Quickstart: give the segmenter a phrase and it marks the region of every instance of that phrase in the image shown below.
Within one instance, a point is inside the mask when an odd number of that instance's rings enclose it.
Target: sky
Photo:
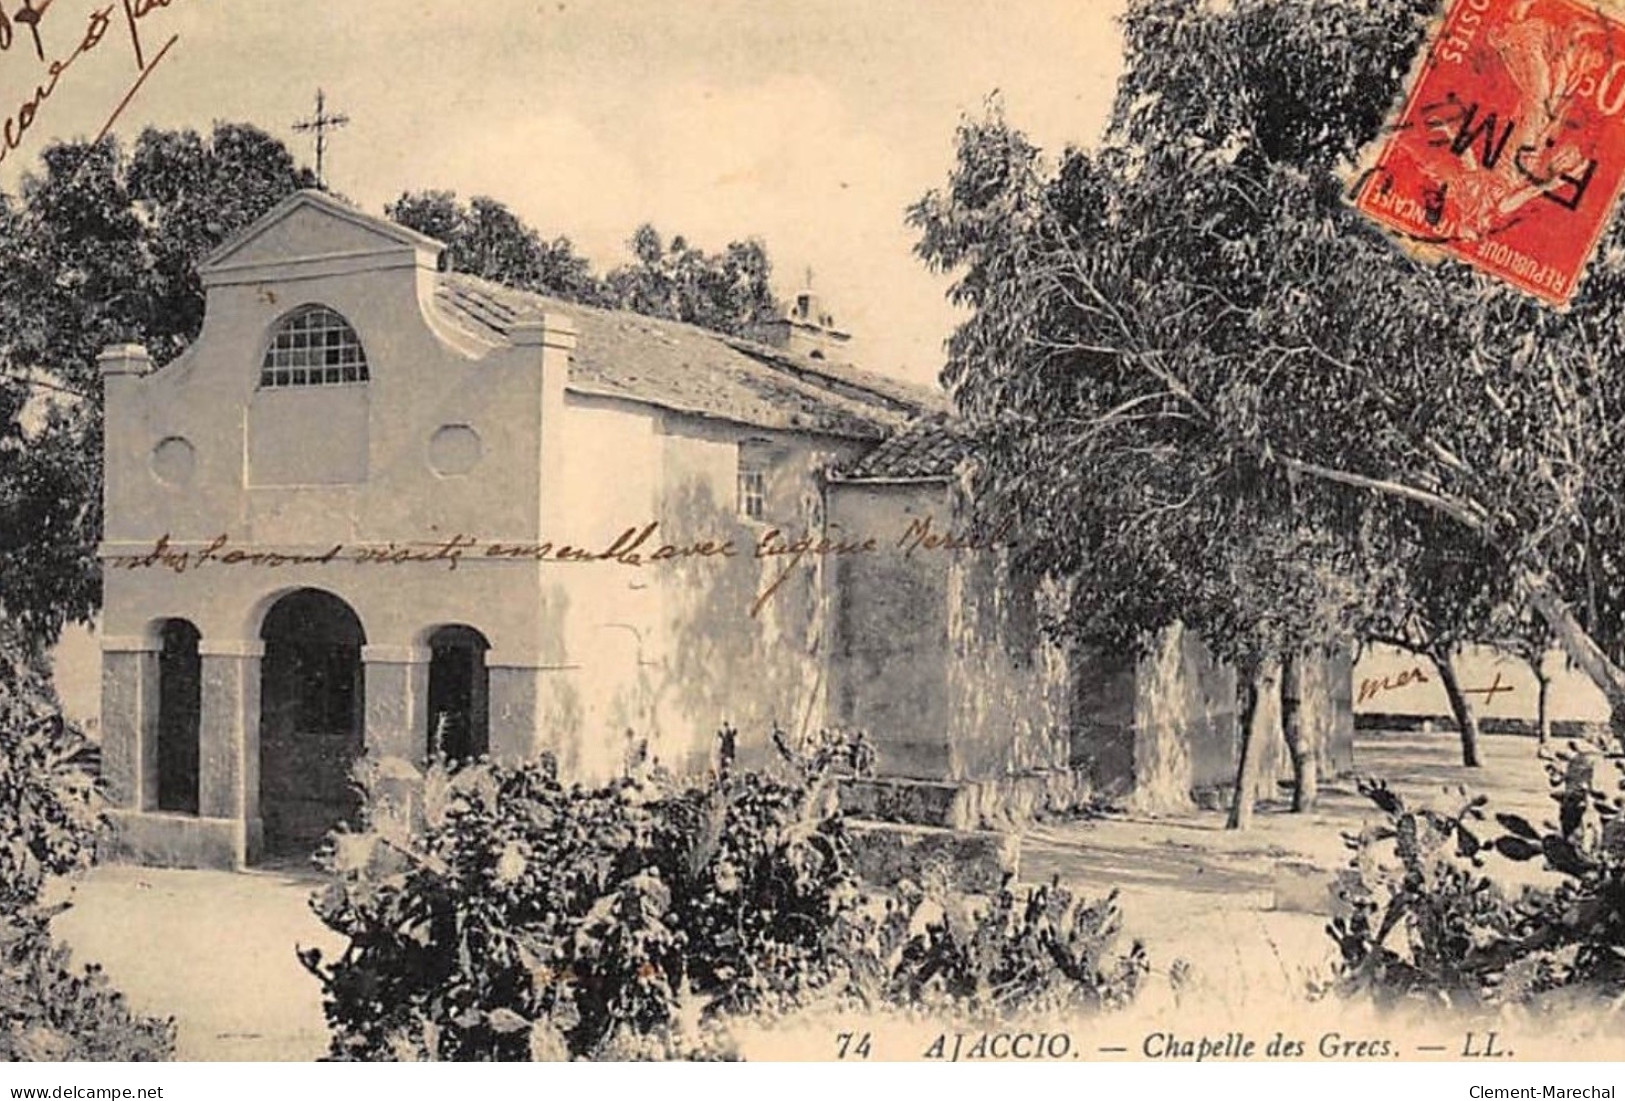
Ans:
[[[461,5],[400,0],[29,0],[46,11],[38,23],[43,63],[25,26],[1,27],[0,120],[12,118],[16,144],[0,162],[0,188],[11,190],[43,145],[55,138],[94,136],[142,73],[125,8],[132,12],[146,74],[113,126],[128,141],[146,126],[207,128],[214,119],[252,122],[285,140],[304,161],[314,160],[310,142],[290,125],[311,113],[317,88],[351,121],[332,136],[325,170],[330,186],[374,214],[403,191],[436,188],[499,198],[548,237],[565,235],[602,270],[625,259],[625,242],[643,221],[712,251],[750,235],[766,241],[781,297],[802,289],[808,273],[864,366],[924,382],[934,379],[957,314],[943,299],[947,284],[912,256],[914,237],[903,221],[905,207],[948,178],[956,124],[998,92],[1010,121],[1050,152],[1098,139],[1119,68],[1118,0],[566,0],[483,0]],[[72,59],[20,135],[14,121],[56,59]],[[75,57],[99,10],[112,5],[98,42]],[[0,0],[13,13],[24,0]]]

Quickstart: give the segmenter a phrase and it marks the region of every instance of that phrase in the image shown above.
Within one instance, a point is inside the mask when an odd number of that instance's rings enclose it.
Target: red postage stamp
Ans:
[[[1355,207],[1406,239],[1465,261],[1560,306],[1570,300],[1625,182],[1625,20],[1574,0],[1452,0],[1397,120],[1354,190]]]

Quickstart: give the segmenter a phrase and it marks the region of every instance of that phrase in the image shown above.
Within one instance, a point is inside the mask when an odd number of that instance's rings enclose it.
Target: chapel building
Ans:
[[[961,512],[954,474],[964,455],[940,395],[848,364],[847,338],[809,292],[747,340],[634,314],[569,304],[442,269],[440,243],[312,190],[292,195],[202,264],[206,319],[192,347],[159,370],[139,346],[111,346],[100,358],[106,393],[102,763],[121,852],[157,864],[233,867],[308,853],[357,810],[349,774],[363,753],[402,758],[555,755],[566,777],[600,781],[649,756],[680,773],[713,767],[721,724],[739,729],[741,765],[762,760],[775,727],[794,739],[825,726],[864,727],[877,748],[880,785],[854,794],[883,819],[935,798],[942,826],[978,826],[1077,786],[1132,793],[1139,773],[1166,767],[1146,732],[1196,730],[1215,771],[1229,764],[1235,723],[1199,701],[1200,722],[1156,712],[1154,668],[1060,652],[1037,630],[1036,587],[1013,577],[1000,550],[952,551],[916,538],[955,530]],[[1168,675],[1198,681],[1181,655]]]

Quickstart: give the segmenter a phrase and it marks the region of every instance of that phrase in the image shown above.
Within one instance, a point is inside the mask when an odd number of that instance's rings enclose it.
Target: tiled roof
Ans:
[[[505,344],[514,323],[546,313],[564,313],[579,331],[568,383],[571,392],[624,398],[686,413],[767,428],[810,431],[859,439],[881,439],[923,412],[941,407],[943,399],[936,392],[844,367],[834,367],[679,322],[585,306],[513,289],[462,273],[442,273],[437,277],[436,306],[450,322],[487,340]]]
[[[870,400],[879,397],[914,416],[922,411],[946,411],[949,407],[947,395],[938,388],[923,386],[847,364],[836,364],[786,353],[780,349],[739,338],[722,337],[731,345],[746,353],[823,386],[864,391]]]
[[[878,481],[952,478],[971,450],[969,439],[954,427],[946,416],[932,415],[916,421],[893,434],[858,459],[833,474],[840,481]]]

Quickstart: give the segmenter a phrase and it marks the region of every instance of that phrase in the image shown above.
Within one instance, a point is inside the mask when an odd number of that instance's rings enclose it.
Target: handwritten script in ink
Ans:
[[[794,533],[771,527],[747,545],[731,535],[666,540],[657,521],[626,527],[611,540],[598,546],[551,541],[511,542],[458,533],[429,542],[333,543],[314,549],[293,551],[234,545],[224,532],[205,543],[184,546],[165,534],[140,553],[107,555],[106,568],[129,570],[160,568],[179,573],[229,567],[368,566],[437,565],[452,571],[469,561],[524,561],[565,564],[604,563],[633,569],[656,568],[677,563],[745,559],[781,567],[752,604],[750,614],[755,617],[795,570],[822,560],[893,553],[909,558],[918,554],[990,551],[1011,544],[1009,527],[977,534],[952,531],[926,515],[910,520],[896,536]]]
[[[1430,684],[1430,679],[1418,665],[1394,675],[1388,675],[1378,678],[1362,678],[1355,705],[1362,704],[1383,694],[1401,689],[1413,684]],[[1463,696],[1483,695],[1485,707],[1492,705],[1497,694],[1511,693],[1515,690],[1513,685],[1505,684],[1500,672],[1496,671],[1492,684],[1484,687],[1459,689]]]
[[[105,136],[145,82],[180,38],[172,34],[154,49],[144,35],[143,21],[160,9],[169,7],[175,0],[120,0],[93,8],[82,21],[73,19],[62,0],[0,0],[0,111],[5,112],[0,127],[0,164],[21,147],[36,127],[43,127],[54,99],[71,80],[71,75],[110,38],[124,42],[135,73],[122,98],[115,104],[95,140]]]

